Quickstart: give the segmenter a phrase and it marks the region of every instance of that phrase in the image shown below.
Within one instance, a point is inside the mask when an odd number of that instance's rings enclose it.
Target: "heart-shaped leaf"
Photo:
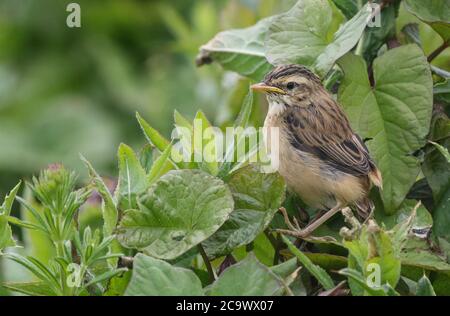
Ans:
[[[373,157],[382,173],[383,183],[382,199],[387,213],[392,214],[402,202],[410,188],[414,183],[420,167],[418,158],[411,155],[425,144],[429,128],[432,109],[432,81],[430,69],[422,50],[415,45],[407,45],[389,51],[374,61],[373,70],[375,86],[371,87],[367,74],[365,61],[360,57],[349,54],[340,59],[339,63],[344,73],[344,78],[339,90],[338,99],[348,115],[352,126],[362,138],[372,138],[367,144]]]
[[[245,245],[253,241],[268,225],[284,199],[285,186],[284,181],[278,173],[261,173],[256,165],[248,165],[232,173],[228,181],[235,203],[235,210],[231,213],[229,218],[214,235],[204,242],[205,249],[209,257],[213,258],[230,253],[234,249],[240,246]]]
[[[118,229],[118,239],[123,246],[140,250],[149,255],[163,259],[174,259],[210,236],[227,220],[233,208],[233,199],[229,188],[219,179],[199,170],[172,170],[160,178],[140,201],[138,210],[129,210],[125,212]]]

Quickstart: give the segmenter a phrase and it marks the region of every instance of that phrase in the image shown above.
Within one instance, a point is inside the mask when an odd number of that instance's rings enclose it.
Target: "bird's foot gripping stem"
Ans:
[[[299,238],[306,238],[315,230],[334,215],[341,210],[341,205],[339,204],[333,208],[328,211],[323,215],[303,229],[299,226],[298,222],[295,217],[293,219],[294,223],[291,222],[287,213],[286,209],[282,207],[279,210],[283,215],[285,222],[289,229],[288,230],[284,229],[277,229],[277,232]]]

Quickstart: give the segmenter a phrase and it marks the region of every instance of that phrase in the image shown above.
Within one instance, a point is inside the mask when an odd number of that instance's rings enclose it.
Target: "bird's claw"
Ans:
[[[284,218],[285,222],[289,229],[290,230],[282,229],[276,229],[277,232],[299,238],[304,238],[308,236],[309,232],[306,231],[301,228],[296,218],[294,216],[293,219],[294,223],[291,222],[287,213],[286,208],[282,207],[278,209],[282,214]]]

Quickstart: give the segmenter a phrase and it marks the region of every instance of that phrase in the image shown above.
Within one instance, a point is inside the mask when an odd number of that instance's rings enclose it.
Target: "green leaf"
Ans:
[[[407,0],[404,2],[406,8],[413,14],[423,21],[429,24],[436,32],[440,34],[444,41],[448,42],[450,39],[450,1],[446,0],[430,0],[426,1],[420,0]]]
[[[144,192],[148,188],[149,184],[146,173],[135,153],[130,147],[124,144],[120,144],[118,151],[119,171],[118,184],[115,192],[115,196],[121,209],[128,209],[135,208],[137,204],[136,200],[138,195]]]
[[[113,234],[113,232],[117,224],[118,218],[117,202],[100,176],[93,167],[91,163],[87,159],[80,155],[81,160],[83,161],[87,168],[91,179],[93,182],[96,189],[102,197],[102,209],[104,225],[103,230],[104,236],[107,237]]]
[[[273,64],[297,63],[312,67],[322,76],[328,72],[336,61],[355,46],[362,34],[368,22],[371,12],[366,5],[351,19],[342,25],[330,41],[328,36],[332,23],[332,8],[327,0],[300,0],[291,10],[274,18],[274,20],[270,27],[266,43],[266,54],[269,61]]]
[[[233,195],[235,207],[228,220],[220,228],[217,232],[203,243],[206,252],[210,258],[215,258],[229,253],[236,248],[250,243],[262,232],[266,229],[284,199],[285,186],[283,178],[277,173],[261,173],[256,165],[249,165],[231,173],[228,184]]]
[[[357,0],[332,0],[333,2],[340,11],[344,14],[347,19],[351,19],[354,15],[356,15],[359,9],[358,5]]]
[[[14,238],[13,240],[11,227],[9,225],[8,220],[15,197],[21,185],[20,181],[10,192],[5,198],[0,208],[0,255],[3,249],[7,247],[12,247],[16,246]]]
[[[170,142],[166,139],[156,130],[152,127],[141,117],[139,113],[136,113],[136,117],[143,132],[148,142],[157,148],[162,152],[163,151],[169,146]]]
[[[139,210],[130,210],[125,212],[118,229],[118,239],[125,247],[138,249],[149,255],[163,259],[174,259],[210,236],[227,220],[233,208],[233,200],[230,190],[222,181],[208,174],[198,170],[172,170],[160,178],[150,189],[139,203]]]
[[[435,207],[433,211],[433,218],[434,222],[433,233],[438,237],[443,237],[450,238],[450,211],[450,170],[449,163],[445,156],[436,148],[432,148],[433,150],[426,154],[422,169],[432,190],[435,203]],[[446,146],[443,148],[450,148],[450,138],[441,141],[441,146]]]
[[[248,125],[248,124],[253,107],[253,92],[249,91],[244,99],[238,115],[233,125],[235,129],[237,135],[235,135],[233,141],[230,142],[226,150],[224,161],[220,167],[219,173],[219,177],[225,178],[233,168],[234,164],[234,158],[238,149],[239,142],[243,139],[245,140],[239,128],[245,129]]]
[[[206,44],[201,46],[199,55],[197,57],[197,65],[201,65],[208,64],[214,61],[219,63],[223,67],[228,70],[234,71],[242,75],[258,81],[273,67],[267,61],[264,52],[264,41],[267,30],[273,18],[263,19],[253,26],[243,29],[228,30],[218,34]]]
[[[432,144],[438,149],[440,153],[444,156],[448,163],[450,163],[450,154],[448,150],[448,149],[441,145],[435,142],[429,141]]]
[[[385,296],[387,295],[385,290],[381,288],[376,288],[370,287],[364,279],[363,275],[358,271],[353,269],[347,268],[346,269],[340,270],[339,273],[348,277],[355,282],[361,287],[365,290],[365,292],[371,296]],[[359,295],[352,292],[353,296]]]
[[[365,30],[363,35],[361,39],[362,42],[358,44],[358,49],[362,50],[362,55],[369,64],[371,64],[373,60],[378,54],[380,49],[388,40],[396,35],[396,19],[398,11],[398,7],[401,1],[396,1],[388,6],[384,7],[379,15],[380,22],[380,26],[368,27]],[[379,4],[382,1],[378,1]]]
[[[215,135],[215,132],[211,124],[206,117],[206,116],[202,111],[198,111],[194,119],[193,130],[194,140],[193,138],[194,151],[194,155],[198,155],[200,159],[199,165],[201,169],[213,175],[217,175],[219,170]]]
[[[432,150],[426,154],[423,165],[422,166],[422,170],[432,190],[434,199],[437,204],[441,201],[446,191],[450,189],[450,170],[448,162],[444,155],[436,148],[431,148]],[[446,148],[450,148],[450,138],[442,141],[441,144]]]
[[[282,236],[283,240],[286,244],[291,252],[296,256],[301,263],[319,282],[326,290],[334,289],[335,285],[332,279],[326,271],[320,267],[316,265],[303,253],[286,237]]]
[[[200,296],[204,295],[203,289],[200,281],[193,271],[186,269],[172,266],[167,262],[149,257],[142,254],[137,254],[134,261],[132,275],[130,282],[124,294],[127,296]]]
[[[161,154],[154,162],[152,166],[148,175],[148,180],[149,184],[152,184],[162,176],[171,170],[174,169],[174,166],[170,159],[170,157],[172,150],[173,146],[170,144]]]
[[[248,126],[249,120],[252,112],[253,106],[253,100],[254,96],[252,91],[250,89],[244,99],[244,100],[239,113],[233,125],[235,127],[242,127],[244,128]]]
[[[400,256],[402,265],[424,269],[431,271],[435,271],[450,272],[450,264],[447,263],[444,258],[441,257],[436,254],[429,251],[429,250],[418,249],[414,249],[411,251],[403,252]]]
[[[285,290],[285,286],[282,280],[268,268],[259,262],[253,254],[249,254],[245,259],[226,269],[219,278],[219,279],[214,282],[208,290],[207,294],[213,296],[277,296],[282,295]]]
[[[38,281],[34,282],[9,282],[1,283],[0,286],[5,288],[11,291],[18,292],[26,295],[35,296],[54,296],[56,295],[51,288],[47,286],[45,282]]]
[[[266,42],[266,54],[269,61],[274,64],[281,64],[296,63],[308,66],[312,66],[317,58],[325,49],[328,43],[327,39],[328,29],[332,21],[332,13],[331,8],[327,0],[301,0],[296,3],[292,9],[283,14],[276,16],[270,26]]]
[[[430,281],[425,274],[417,283],[417,287],[416,296],[436,296],[436,294],[432,285]]]
[[[435,97],[435,101],[441,102],[446,104],[450,104],[450,80],[446,78],[446,80],[442,82],[436,83],[433,89],[434,97]],[[447,133],[449,130],[449,126],[450,124],[447,124]]]
[[[344,78],[339,90],[338,99],[345,110],[353,127],[362,138],[372,138],[367,144],[383,176],[383,184],[382,199],[387,213],[392,214],[399,207],[410,188],[414,183],[419,171],[419,160],[411,154],[417,150],[425,144],[431,118],[432,102],[432,81],[430,69],[423,52],[415,45],[406,45],[389,51],[374,60],[373,68],[375,85],[372,89],[366,73],[366,65],[363,58],[349,54],[340,59],[339,64],[344,72]]]
[[[380,285],[389,284],[393,287],[395,287],[400,277],[401,266],[400,255],[401,248],[395,248],[391,237],[384,231],[378,227],[369,228],[366,224],[361,229],[358,236],[351,240],[344,240],[343,245],[349,250],[349,268],[356,270],[365,278],[371,277],[376,272],[373,267],[378,267],[380,275],[379,279]],[[353,286],[351,291],[354,291]]]
[[[342,25],[334,35],[332,41],[327,45],[325,49],[317,58],[313,67],[322,77],[330,70],[337,60],[348,52],[357,44],[359,39],[363,33],[370,18],[372,10],[366,5],[350,20]]]

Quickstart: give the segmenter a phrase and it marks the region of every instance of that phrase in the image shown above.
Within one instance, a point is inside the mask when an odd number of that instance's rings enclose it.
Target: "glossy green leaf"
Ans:
[[[213,296],[277,296],[282,295],[285,290],[285,286],[282,280],[268,268],[259,262],[254,255],[249,254],[245,259],[230,267],[225,270],[218,280],[215,281],[208,290],[207,294]]]
[[[208,174],[198,170],[172,170],[163,176],[153,185],[145,196],[139,201],[139,209],[126,211],[120,223],[118,230],[118,239],[123,246],[140,250],[149,255],[163,259],[174,259],[210,236],[228,219],[234,205],[231,193],[227,186],[220,180]]]
[[[203,243],[208,256],[212,258],[228,254],[234,249],[251,242],[262,232],[266,229],[284,199],[285,186],[283,178],[277,173],[261,173],[256,165],[248,165],[232,173],[228,180],[228,184],[233,195],[235,207],[234,211],[230,214],[230,218],[220,228],[217,232]]]
[[[130,282],[124,294],[126,296],[200,296],[204,295],[201,283],[193,271],[186,269],[172,266],[167,262],[141,254],[137,254],[134,261],[132,275]]]
[[[345,110],[350,120],[352,126],[362,138],[371,138],[367,145],[381,172],[383,179],[383,185],[382,198],[386,212],[392,214],[399,207],[416,178],[419,171],[419,160],[411,155],[425,144],[431,118],[432,102],[432,80],[429,66],[423,53],[416,45],[406,45],[389,51],[375,59],[373,67],[375,87],[371,87],[366,72],[366,65],[363,58],[349,54],[340,59],[339,64],[344,72],[344,78],[339,90],[338,100]]]

